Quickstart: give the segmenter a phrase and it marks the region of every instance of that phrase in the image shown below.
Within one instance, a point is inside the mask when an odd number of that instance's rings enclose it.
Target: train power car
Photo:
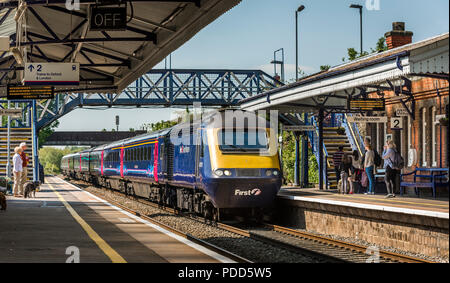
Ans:
[[[257,117],[258,127],[225,123],[225,112],[218,112],[219,120],[216,115],[203,119],[201,123],[194,124],[190,123],[181,124],[169,129],[143,135],[94,148],[78,153],[62,157],[61,166],[64,174],[69,177],[86,181],[104,187],[120,191],[126,194],[145,198],[160,204],[202,215],[209,219],[218,220],[220,214],[225,213],[241,214],[250,211],[256,216],[263,208],[270,207],[273,203],[282,183],[282,175],[278,153],[276,134],[269,126],[265,119]]]

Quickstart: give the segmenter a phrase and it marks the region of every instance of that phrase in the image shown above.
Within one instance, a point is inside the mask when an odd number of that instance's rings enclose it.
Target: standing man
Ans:
[[[26,153],[27,146],[25,142],[23,142],[20,144],[20,148],[22,149],[21,155],[20,153],[22,160],[22,170],[21,183],[20,187],[23,188],[24,185],[27,181],[27,171],[28,173],[27,166],[30,160]]]

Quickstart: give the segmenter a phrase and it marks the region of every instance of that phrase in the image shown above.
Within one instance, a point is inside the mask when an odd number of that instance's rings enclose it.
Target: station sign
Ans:
[[[352,117],[348,117],[347,120],[350,123],[386,123],[388,122],[388,118],[385,116],[350,116]]]
[[[24,85],[79,85],[79,63],[26,63],[24,70],[24,79],[23,81]]]
[[[283,126],[283,130],[288,131],[294,131],[292,132],[301,131],[299,132],[306,131],[313,131],[317,128],[315,126],[311,125],[299,125],[297,126]]]
[[[124,7],[91,7],[90,12],[90,30],[97,31],[111,31],[126,30],[127,25],[127,21],[126,6]]]
[[[348,102],[348,108],[349,110],[358,111],[385,111],[385,100],[383,99],[377,99],[366,98],[362,99],[349,99]]]
[[[394,117],[392,118],[391,119],[391,130],[402,130],[403,128],[403,117],[398,118]]]
[[[7,99],[12,100],[45,99],[54,99],[54,86],[13,86],[7,85]]]
[[[0,116],[8,116],[12,118],[18,118],[22,117],[22,109],[0,109]]]
[[[408,111],[404,108],[400,108],[395,110],[397,111],[395,112],[397,117],[408,117],[409,115]]]

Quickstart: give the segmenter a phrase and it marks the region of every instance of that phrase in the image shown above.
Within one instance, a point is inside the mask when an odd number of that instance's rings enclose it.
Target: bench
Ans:
[[[401,174],[400,192],[403,196],[403,187],[414,187],[416,195],[419,196],[419,188],[432,188],[432,192],[433,198],[436,198],[436,187],[449,187],[449,178],[448,180],[449,168],[418,168],[411,173],[405,174]],[[413,175],[413,182],[404,181],[404,177]],[[421,178],[426,180],[417,181],[417,178]]]

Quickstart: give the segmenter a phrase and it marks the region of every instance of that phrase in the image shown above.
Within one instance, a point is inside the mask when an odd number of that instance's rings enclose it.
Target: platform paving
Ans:
[[[183,263],[212,263],[229,260],[213,252],[202,248],[187,240],[180,241],[169,232],[158,229],[90,194],[80,190],[56,177],[46,178],[48,183],[41,186],[41,191],[36,194],[36,198],[30,199],[7,197],[8,205],[7,211],[0,211],[0,263],[18,262],[47,263],[54,263],[65,262],[73,253],[71,247],[75,247],[79,250],[80,262],[85,263],[93,262],[104,263],[116,262]]]
[[[355,204],[364,204],[377,206],[398,208],[408,210],[418,210],[442,213],[449,213],[449,198],[444,198],[434,199],[419,197],[402,196],[398,195],[394,198],[386,199],[384,195],[380,194],[376,195],[352,194],[340,194],[335,190],[325,190],[321,191],[316,188],[303,189],[292,187],[283,187],[279,193],[279,197],[287,197],[291,196],[296,197],[300,197],[304,200],[310,199],[313,200],[326,200],[343,202],[347,202],[348,205]]]

